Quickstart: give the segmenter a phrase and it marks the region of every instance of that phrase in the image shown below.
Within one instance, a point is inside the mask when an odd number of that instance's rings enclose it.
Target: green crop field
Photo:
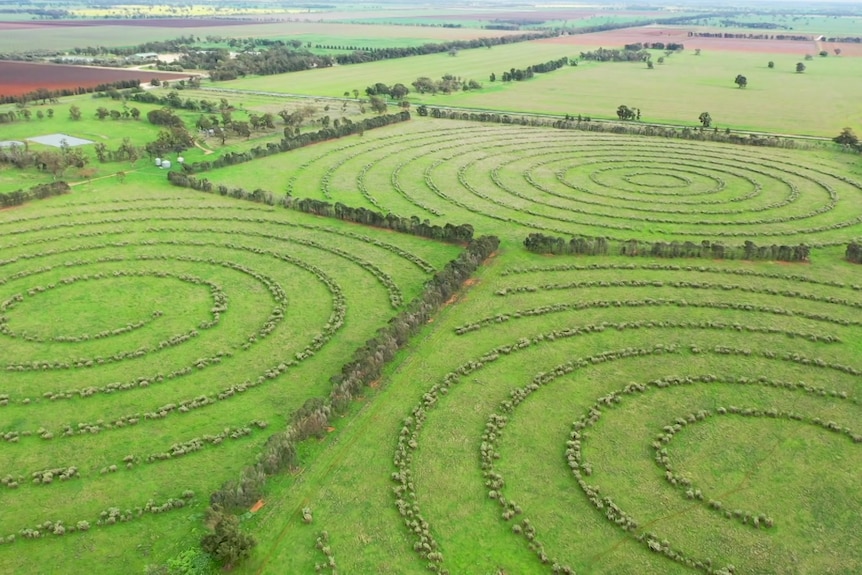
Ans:
[[[519,83],[490,82],[487,76],[589,50],[561,39],[236,80],[178,92],[181,99],[229,100],[234,121],[255,113],[308,110],[291,152],[276,152],[283,125],[225,141],[195,131],[199,111],[175,110],[199,145],[182,153],[189,165],[233,154],[228,166],[193,174],[195,189],[171,186],[153,159],[100,163],[87,145],[88,165],[56,176],[72,183],[71,192],[0,211],[0,573],[83,575],[213,575],[220,571],[198,547],[213,527],[209,504],[224,501],[258,545],[228,571],[242,575],[311,573],[499,575],[582,574],[632,575],[853,574],[861,572],[862,448],[862,283],[859,266],[844,259],[847,244],[862,237],[862,171],[858,154],[828,141],[846,126],[859,128],[860,61],[851,57],[815,58],[797,75],[793,55],[711,51],[674,53],[657,65],[582,62]],[[29,107],[34,116],[2,125],[3,141],[60,132],[117,147],[125,137],[142,146],[160,132],[145,117],[157,105],[137,104],[143,119],[96,119],[97,107],[121,108],[123,101],[81,96]],[[449,95],[408,95],[413,119],[309,145],[308,134],[338,119],[342,127],[375,115],[352,91],[446,74],[481,81],[483,89]],[[741,246],[747,241],[773,253],[806,245],[812,251],[805,262],[680,257],[621,256],[628,241]],[[468,278],[453,295],[441,287],[475,247],[396,232],[391,222],[409,222],[410,230],[469,223],[475,238],[492,235],[501,243]],[[605,256],[541,255],[526,250],[524,239],[533,235],[606,237],[614,247]],[[568,130],[545,126],[564,114],[611,118],[620,104],[642,109],[642,121],[616,124],[571,118]],[[0,193],[55,179],[48,172],[2,166]],[[652,121],[688,126],[687,139],[632,134]],[[292,452],[280,441],[314,423],[318,428]],[[369,38],[381,43],[424,28],[399,26]],[[471,121],[468,109],[493,110],[502,123]],[[741,129],[819,138],[738,137]],[[716,128],[698,132],[698,114],[708,110]],[[747,145],[714,142],[727,128]],[[348,212],[381,227],[342,221]],[[733,85],[736,74],[748,76],[746,90]],[[68,118],[72,104],[82,108],[82,120]],[[175,163],[176,181],[192,176]]]

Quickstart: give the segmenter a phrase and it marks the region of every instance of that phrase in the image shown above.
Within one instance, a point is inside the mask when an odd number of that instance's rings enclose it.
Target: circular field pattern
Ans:
[[[618,240],[657,237],[686,241],[715,240],[739,244],[747,240],[762,244],[778,243],[841,244],[858,235],[862,219],[862,183],[850,176],[841,164],[815,152],[671,140],[610,134],[424,119],[404,127],[382,129],[360,141],[338,142],[303,152],[302,161],[286,183],[286,190],[300,196],[321,192],[324,199],[355,205],[362,202],[380,209],[429,217],[470,220],[476,226],[518,228],[555,234],[603,236]]]
[[[0,543],[46,545],[73,531],[97,530],[190,506],[201,513],[209,494],[247,465],[271,431],[261,431],[273,423],[280,424],[308,398],[329,393],[328,378],[349,355],[418,292],[434,271],[460,249],[409,236],[397,237],[383,231],[205,195],[165,191],[140,196],[74,195],[0,216],[0,463],[0,498],[4,511],[0,524]]]
[[[862,495],[857,473],[862,466],[859,342],[862,290],[827,276],[766,266],[635,264],[620,259],[544,261],[534,257],[535,265],[499,268],[469,293],[482,309],[464,305],[458,325],[448,324],[426,361],[442,370],[402,419],[395,452],[394,503],[421,558],[448,572],[504,573],[849,573],[862,569],[858,525]]]

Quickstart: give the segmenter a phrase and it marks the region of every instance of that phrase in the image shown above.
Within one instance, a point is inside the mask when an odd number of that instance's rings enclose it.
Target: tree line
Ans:
[[[306,439],[323,434],[334,416],[345,412],[353,400],[361,394],[366,386],[380,378],[384,368],[394,357],[427,323],[461,287],[499,246],[499,239],[493,236],[485,236],[472,241],[458,257],[450,262],[426,283],[424,290],[370,339],[355,351],[352,359],[343,365],[340,372],[330,378],[332,389],[327,397],[310,399],[292,415],[286,429],[271,436],[267,441],[255,465],[247,467],[237,480],[227,482],[210,495],[210,503],[215,507],[231,511],[243,510],[260,498],[267,478],[280,472],[297,466],[300,462],[297,453],[297,445]]]
[[[438,43],[430,43],[419,46],[380,48],[369,50],[360,50],[345,54],[338,54],[334,56],[335,62],[340,65],[352,64],[440,53],[447,53],[464,49],[487,48],[500,45],[505,45],[557,36],[557,31],[543,31],[507,36],[453,41]]]
[[[650,54],[646,52],[641,44],[634,44],[627,45],[622,49],[611,49],[599,48],[595,50],[586,52],[580,52],[579,56],[581,60],[604,62],[641,62],[650,59]]]
[[[47,100],[54,102],[60,97],[105,92],[112,90],[139,87],[140,83],[140,79],[132,79],[130,80],[121,80],[90,87],[85,87],[54,89],[40,88],[24,94],[15,96],[0,95],[0,104],[19,103],[25,104],[28,102],[42,100],[43,104]]]
[[[384,213],[362,207],[353,207],[338,203],[333,204],[325,201],[308,198],[298,198],[288,195],[278,200],[272,192],[261,189],[250,191],[240,187],[231,188],[222,184],[214,184],[205,178],[200,179],[179,172],[171,171],[167,174],[168,181],[173,185],[248,201],[270,205],[280,205],[285,208],[324,217],[328,217],[450,243],[462,244],[472,241],[474,230],[470,224],[453,224],[447,223],[443,226],[431,224],[429,220],[421,220],[416,216],[404,217],[391,213]]]
[[[766,34],[739,33],[717,32],[704,32],[688,31],[688,37],[716,38],[733,39],[775,40],[804,41],[812,41],[811,35],[798,35],[778,34],[774,35]]]
[[[566,66],[569,62],[568,57],[563,57],[558,59],[552,60],[542,63],[529,66],[523,69],[517,69],[513,68],[503,72],[500,78],[502,82],[521,81],[529,79],[533,77],[535,73],[548,73]],[[489,81],[494,82],[497,78],[495,74],[491,73]]]
[[[539,233],[531,233],[524,241],[525,248],[533,253],[563,255],[620,255],[633,257],[638,256],[662,258],[694,258],[760,260],[796,262],[808,262],[811,248],[805,244],[793,245],[771,245],[759,246],[750,241],[746,241],[740,246],[727,246],[722,243],[705,240],[699,243],[689,241],[681,242],[676,241],[668,242],[662,241],[652,242],[637,240],[616,241],[601,237],[590,237],[576,236],[567,241],[563,237],[550,236]]]
[[[0,193],[0,207],[4,207],[18,206],[30,201],[69,193],[71,189],[67,183],[62,181],[55,181],[55,182],[39,184],[26,189],[20,189],[10,192]]]

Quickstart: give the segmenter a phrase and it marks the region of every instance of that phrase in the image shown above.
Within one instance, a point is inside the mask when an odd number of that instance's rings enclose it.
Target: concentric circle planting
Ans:
[[[202,510],[208,494],[249,464],[270,432],[262,431],[301,406],[307,399],[328,394],[328,379],[354,350],[413,297],[436,268],[455,256],[459,248],[408,236],[395,239],[391,233],[317,218],[283,209],[251,205],[189,191],[106,198],[76,194],[2,214],[0,221],[0,371],[0,420],[0,493],[5,511],[0,522],[0,542],[39,538],[46,546],[56,536],[107,526],[194,505]]]
[[[614,239],[659,237],[686,241],[719,240],[726,242],[841,244],[858,235],[861,213],[862,185],[838,163],[818,156],[816,152],[626,136],[613,134],[437,120],[384,131],[361,143],[335,144],[309,155],[290,179],[289,188],[322,189],[324,198],[355,204],[360,197],[374,207],[400,213],[419,212],[429,217],[468,218],[476,225],[522,229],[521,236],[532,231],[569,235],[605,236]]]

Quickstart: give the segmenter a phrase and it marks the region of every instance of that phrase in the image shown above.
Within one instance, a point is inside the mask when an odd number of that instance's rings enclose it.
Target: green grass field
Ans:
[[[325,436],[299,445],[299,466],[268,481],[261,509],[241,514],[241,527],[259,541],[250,558],[230,571],[242,575],[310,573],[511,575],[552,573],[657,575],[770,573],[851,575],[862,571],[860,536],[862,291],[858,267],[843,260],[846,243],[862,236],[862,172],[857,155],[802,142],[789,149],[418,117],[410,121],[197,175],[218,184],[389,212],[438,224],[472,224],[476,234],[500,237],[500,248],[405,348]],[[211,575],[218,571],[188,560],[204,533],[208,495],[256,461],[263,445],[308,398],[328,395],[333,375],[463,247],[168,185],[165,174],[146,157],[133,166],[95,162],[91,182],[72,169],[73,192],[0,212],[0,573],[70,575],[127,573]],[[485,82],[481,92],[409,98],[413,105],[448,106],[611,117],[619,104],[642,108],[644,120],[696,125],[699,112],[710,111],[716,126],[832,137],[846,125],[859,127],[857,58],[816,59],[799,75],[790,56],[712,52],[675,54],[651,71],[643,65],[585,63],[510,85],[488,83],[487,74],[577,54],[583,48],[545,42],[256,78],[215,85],[246,92],[183,91],[182,97],[231,100],[235,116],[312,105],[317,116],[362,118],[357,102],[283,98],[252,91],[332,97],[379,82],[390,84],[449,73]],[[525,251],[522,240],[533,232],[658,241],[814,245],[807,263],[536,255]],[[55,118],[3,124],[3,140],[59,132],[116,145],[127,136],[140,146],[159,131],[146,122],[96,120],[95,108],[121,103],[81,97],[54,104]],[[201,147],[220,153],[245,150],[279,138],[279,130]],[[51,179],[43,173],[0,170],[0,192]],[[183,154],[189,162],[216,157],[197,147]],[[81,106],[84,120],[68,119],[70,104]],[[737,73],[748,76],[747,90],[732,85]],[[190,128],[199,114],[178,111]]]
[[[642,108],[643,121],[695,125],[700,112],[709,111],[719,128],[740,129],[832,137],[844,127],[862,125],[862,115],[852,95],[862,89],[862,58],[824,58],[806,62],[806,71],[800,75],[794,71],[799,58],[783,55],[706,51],[696,57],[692,51],[673,55],[650,71],[643,63],[584,63],[537,76],[525,82],[489,82],[492,71],[498,78],[511,67],[520,68],[565,56],[575,58],[592,47],[541,42],[462,51],[455,57],[442,54],[309,71],[277,76],[267,76],[222,83],[231,88],[332,96],[340,96],[345,90],[360,89],[377,81],[390,85],[400,82],[408,86],[421,75],[436,79],[448,74],[481,82],[484,89],[448,95],[408,95],[412,103],[540,113],[584,115],[599,118],[614,118],[616,109],[620,104]],[[749,86],[742,91],[733,83],[737,73],[747,77]],[[770,60],[776,64],[774,70],[766,67]],[[654,60],[663,54],[656,52]]]

